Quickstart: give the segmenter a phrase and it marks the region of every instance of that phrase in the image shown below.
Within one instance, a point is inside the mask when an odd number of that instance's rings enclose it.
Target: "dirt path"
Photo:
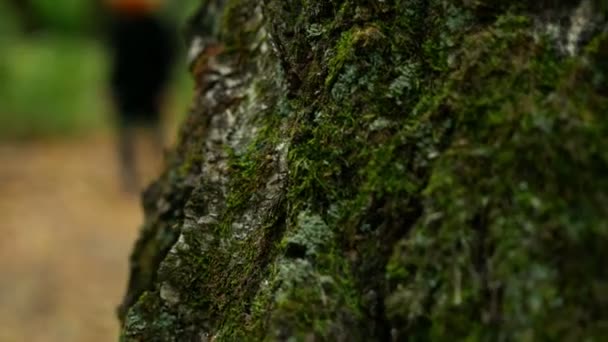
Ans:
[[[0,341],[66,342],[73,341],[117,341],[118,326],[115,316],[115,308],[120,301],[126,282],[128,267],[127,260],[141,220],[138,198],[121,192],[118,186],[117,169],[112,141],[108,136],[74,140],[12,144],[0,142]]]

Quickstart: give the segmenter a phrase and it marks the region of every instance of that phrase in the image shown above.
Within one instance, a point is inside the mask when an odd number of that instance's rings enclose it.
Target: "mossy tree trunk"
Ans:
[[[197,89],[192,111],[182,128],[180,141],[163,176],[145,192],[146,221],[132,257],[131,282],[121,310],[124,341],[244,341],[248,340],[333,341],[469,340],[474,341],[598,340],[608,335],[608,196],[608,7],[605,1],[381,0],[207,0],[192,21],[192,69]]]

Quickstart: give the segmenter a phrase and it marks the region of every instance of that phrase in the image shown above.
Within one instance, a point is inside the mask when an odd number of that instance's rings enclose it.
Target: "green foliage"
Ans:
[[[22,137],[36,135],[50,135],[89,130],[93,128],[107,127],[107,118],[104,117],[111,107],[105,96],[105,59],[100,46],[96,43],[73,39],[49,36],[37,38],[33,40],[20,40],[12,39],[7,42],[0,61],[0,101],[2,105],[0,116],[0,137]]]
[[[45,27],[70,32],[76,32],[91,29],[93,24],[100,19],[99,9],[94,1],[86,0],[31,0],[33,8]]]

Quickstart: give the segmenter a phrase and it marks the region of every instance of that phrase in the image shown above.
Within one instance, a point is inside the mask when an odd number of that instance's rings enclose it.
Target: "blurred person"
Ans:
[[[175,44],[173,31],[160,16],[162,5],[161,0],[104,0],[109,14],[108,23],[109,43],[112,55],[111,78],[111,90],[117,112],[118,146],[121,165],[121,173],[124,189],[130,192],[138,191],[139,183],[136,154],[136,128],[144,127],[152,131],[155,146],[160,154],[164,145],[161,117],[161,109],[164,95],[170,81],[175,52]]]

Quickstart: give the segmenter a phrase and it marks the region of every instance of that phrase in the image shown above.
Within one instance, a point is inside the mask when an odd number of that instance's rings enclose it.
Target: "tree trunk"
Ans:
[[[165,174],[144,194],[146,220],[131,260],[131,281],[121,309],[123,341],[341,341],[464,340],[475,341],[598,340],[608,335],[608,194],[608,40],[606,1],[380,0],[208,0],[191,22],[192,68],[197,88],[193,108],[181,131],[179,145],[169,159]]]

